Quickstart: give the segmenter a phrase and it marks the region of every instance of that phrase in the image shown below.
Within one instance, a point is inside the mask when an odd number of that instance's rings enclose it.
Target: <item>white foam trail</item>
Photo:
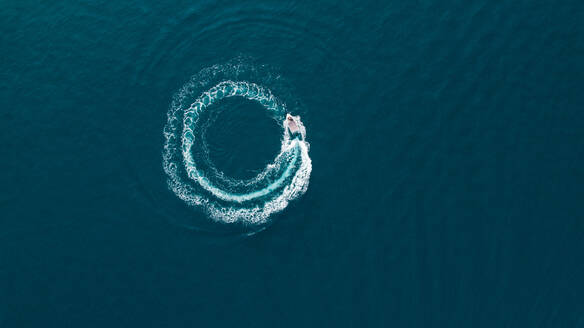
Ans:
[[[272,213],[280,211],[286,207],[290,201],[302,195],[307,189],[312,168],[311,160],[308,154],[309,145],[306,141],[306,130],[298,116],[295,120],[300,130],[300,136],[291,137],[284,123],[281,150],[273,162],[254,178],[246,181],[223,178],[213,166],[211,174],[202,172],[198,166],[192,152],[192,147],[195,143],[197,125],[201,112],[219,100],[228,97],[239,97],[258,102],[276,117],[286,114],[286,107],[268,89],[251,82],[226,80],[217,84],[201,94],[194,102],[187,106],[183,104],[185,94],[191,92],[190,85],[185,86],[173,103],[167,115],[167,123],[164,130],[165,143],[163,153],[163,165],[168,178],[169,188],[181,199],[190,205],[203,207],[212,219],[227,223],[240,221],[256,224],[264,223]],[[236,187],[245,190],[245,192],[235,192]],[[218,180],[222,181],[221,187],[213,182]]]

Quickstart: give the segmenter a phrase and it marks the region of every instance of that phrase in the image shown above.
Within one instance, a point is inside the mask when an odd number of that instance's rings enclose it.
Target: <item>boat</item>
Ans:
[[[297,125],[295,117],[287,113],[285,123],[289,130],[292,134],[300,132],[298,125]]]

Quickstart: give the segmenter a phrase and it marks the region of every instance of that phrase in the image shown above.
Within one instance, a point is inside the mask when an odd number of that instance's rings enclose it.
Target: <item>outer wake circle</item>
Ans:
[[[271,214],[283,210],[289,202],[303,194],[307,189],[312,168],[305,128],[298,116],[284,117],[287,112],[286,105],[263,86],[255,83],[244,81],[223,80],[215,84],[194,99],[190,97],[194,91],[192,83],[186,85],[175,97],[168,114],[168,119],[164,131],[163,167],[168,179],[168,186],[177,196],[191,206],[200,208],[213,220],[226,223],[241,222],[251,224],[264,224]],[[256,101],[264,107],[269,115],[282,123],[281,149],[272,162],[252,179],[240,180],[227,177],[210,162],[204,136],[205,112],[213,110],[214,105],[221,100],[230,97],[240,97],[250,101]]]

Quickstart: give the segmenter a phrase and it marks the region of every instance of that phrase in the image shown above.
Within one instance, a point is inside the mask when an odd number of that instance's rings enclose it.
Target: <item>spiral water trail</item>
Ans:
[[[219,75],[229,76],[225,72],[231,72],[234,78],[240,77],[240,66],[216,66],[188,82],[175,97],[167,116],[167,123],[164,130],[163,166],[168,178],[168,186],[177,196],[189,205],[202,208],[214,220],[226,223],[241,222],[251,224],[261,224],[266,222],[271,214],[283,210],[289,202],[303,194],[307,189],[312,168],[305,128],[298,116],[294,119],[299,131],[292,134],[283,118],[287,112],[286,105],[267,88],[254,82],[242,81],[228,79],[217,82],[211,81]],[[201,128],[204,112],[212,109],[216,102],[228,97],[240,97],[261,104],[270,116],[282,122],[281,148],[273,162],[269,164],[253,179],[241,180],[227,177],[209,162],[208,148],[204,140],[205,128]],[[193,100],[196,91],[212,82],[215,83]],[[201,152],[195,154],[193,150],[198,145]],[[214,78],[203,79],[210,75]]]

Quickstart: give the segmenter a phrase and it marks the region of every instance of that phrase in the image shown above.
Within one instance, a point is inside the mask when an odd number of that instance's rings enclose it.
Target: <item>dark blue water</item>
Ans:
[[[584,3],[580,1],[369,1],[349,2],[85,1],[43,1],[25,0],[0,3],[0,327],[580,327],[584,327],[584,206],[583,202],[584,116]],[[239,60],[280,79],[281,85],[269,85],[301,116],[306,128],[313,168],[307,192],[274,216],[264,230],[249,236],[210,221],[200,209],[189,207],[169,190],[162,164],[163,130],[173,96],[192,77],[208,67]],[[224,105],[235,110],[218,113],[207,134],[210,158],[219,169],[239,178],[249,178],[273,159],[279,148],[280,128],[253,102],[232,100]]]

